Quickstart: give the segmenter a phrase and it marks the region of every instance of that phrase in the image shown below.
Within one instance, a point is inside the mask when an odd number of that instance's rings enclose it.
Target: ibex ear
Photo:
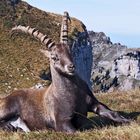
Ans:
[[[47,50],[40,49],[40,52],[44,54],[46,57],[50,58],[50,52]]]

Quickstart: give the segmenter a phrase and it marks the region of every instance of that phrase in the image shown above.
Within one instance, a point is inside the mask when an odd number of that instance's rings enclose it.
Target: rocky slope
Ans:
[[[134,88],[139,88],[140,86],[140,50],[138,49],[130,49],[125,46],[118,43],[113,44],[110,39],[110,38],[106,36],[103,32],[98,33],[91,31],[89,34],[92,43],[93,51],[93,65],[92,72],[93,88],[94,92],[100,92],[100,91],[104,92],[108,91],[112,91],[116,89],[123,90],[128,90]]]

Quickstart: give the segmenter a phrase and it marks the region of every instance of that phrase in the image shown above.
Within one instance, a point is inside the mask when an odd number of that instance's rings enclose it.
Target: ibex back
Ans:
[[[19,117],[27,126],[31,130],[53,129],[57,131],[62,131],[72,133],[77,129],[82,126],[83,120],[83,116],[86,117],[88,111],[93,112],[103,117],[106,117],[114,121],[121,123],[130,121],[119,115],[117,112],[111,110],[106,106],[98,101],[94,96],[90,90],[87,84],[82,80],[81,80],[75,72],[75,67],[72,60],[69,46],[64,44],[56,44],[49,39],[46,35],[44,35],[37,30],[33,28],[21,26],[19,25],[12,29],[15,30],[22,31],[28,33],[34,37],[39,39],[42,43],[46,45],[46,50],[40,50],[50,59],[50,66],[52,78],[52,83],[48,88],[40,89],[28,89],[18,90],[14,92],[5,98],[0,100],[0,121],[4,121],[9,120],[12,118]]]

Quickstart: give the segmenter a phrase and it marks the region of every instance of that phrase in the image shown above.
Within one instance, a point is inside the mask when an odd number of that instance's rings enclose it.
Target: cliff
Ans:
[[[89,34],[92,43],[93,51],[93,65],[92,72],[93,88],[94,92],[104,92],[118,90],[129,90],[135,88],[139,88],[140,86],[140,77],[139,79],[140,71],[140,50],[138,49],[133,49],[127,48],[127,46],[122,45],[118,43],[113,44],[110,39],[110,38],[106,36],[103,32],[95,33],[97,32],[90,31]]]

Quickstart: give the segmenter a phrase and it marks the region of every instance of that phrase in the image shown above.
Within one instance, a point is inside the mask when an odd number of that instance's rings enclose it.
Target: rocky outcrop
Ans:
[[[113,62],[111,73],[110,72],[111,77],[117,76],[118,77],[122,75],[133,78],[139,80],[140,80],[140,52],[138,51],[134,51],[130,52],[126,54],[121,56],[114,60],[114,64]]]
[[[74,62],[76,66],[76,71],[81,78],[85,81],[86,81],[88,85],[90,88],[90,89],[92,88],[92,84],[90,78],[91,80],[91,74],[93,62],[92,47],[91,43],[89,39],[88,33],[85,26],[83,24],[84,28],[84,32],[78,32],[76,37],[75,37],[74,41],[72,45],[72,53]]]
[[[125,46],[118,43],[113,44],[110,39],[110,38],[105,35],[104,33],[100,32],[101,33],[96,33],[92,31],[93,32],[89,32],[89,35],[92,43],[93,51],[93,65],[92,72],[93,88],[94,92],[102,92],[118,90],[127,90],[140,87],[140,53],[139,49],[129,49]]]
[[[110,74],[111,77],[118,77],[118,78],[120,82],[120,84],[119,89],[124,90],[126,90],[134,88],[140,87],[140,51],[132,51],[130,52],[129,52],[114,60]]]

